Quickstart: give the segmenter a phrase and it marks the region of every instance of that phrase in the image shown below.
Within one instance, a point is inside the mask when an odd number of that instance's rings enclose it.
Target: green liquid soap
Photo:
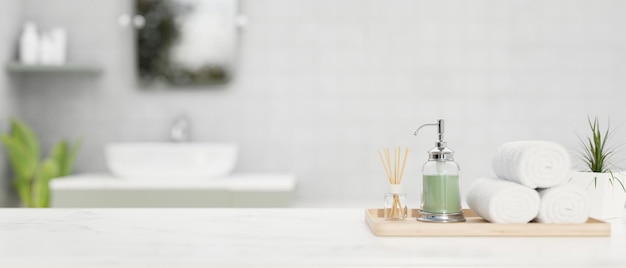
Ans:
[[[459,175],[423,175],[423,205],[422,210],[431,213],[457,213],[461,212],[460,202],[459,179]]]

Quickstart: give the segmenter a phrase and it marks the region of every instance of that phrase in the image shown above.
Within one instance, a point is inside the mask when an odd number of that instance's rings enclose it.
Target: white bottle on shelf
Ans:
[[[54,64],[55,50],[55,44],[53,39],[50,33],[46,32],[43,32],[39,37],[39,63],[43,65],[52,65]]]
[[[67,37],[67,33],[65,29],[58,27],[51,30],[50,35],[53,41],[54,45],[53,61],[52,64],[57,65],[64,65],[66,62],[66,57]]]
[[[19,42],[19,61],[23,64],[39,64],[39,38],[36,25],[32,22],[26,22]]]

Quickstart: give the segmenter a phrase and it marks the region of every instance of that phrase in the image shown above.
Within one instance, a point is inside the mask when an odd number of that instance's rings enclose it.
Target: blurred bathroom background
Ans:
[[[445,118],[448,143],[461,167],[462,191],[479,177],[491,176],[491,156],[497,146],[507,141],[537,139],[556,141],[570,149],[575,160],[580,147],[577,133],[587,134],[587,116],[598,116],[604,127],[609,120],[614,131],[613,145],[625,143],[626,107],[626,1],[558,0],[547,1],[445,0],[236,0],[242,25],[233,44],[232,77],[224,83],[191,86],[179,85],[146,88],[138,79],[135,42],[136,29],[119,21],[121,16],[134,13],[134,0],[0,0],[0,62],[3,66],[16,61],[18,41],[25,22],[34,21],[40,28],[61,27],[67,31],[67,63],[90,63],[98,72],[28,72],[0,71],[0,132],[7,133],[11,115],[28,123],[39,136],[45,153],[61,138],[85,140],[76,162],[75,173],[107,173],[104,146],[116,142],[169,142],[171,126],[178,115],[185,113],[191,126],[191,142],[226,142],[238,144],[238,155],[233,173],[291,173],[297,181],[290,207],[362,207],[381,204],[387,181],[376,150],[400,145],[411,149],[403,181],[411,206],[417,207],[420,190],[420,169],[437,137],[434,129],[425,129],[417,138],[412,134],[419,125]],[[0,206],[18,206],[17,198],[11,185],[10,166],[4,151],[0,156]],[[626,151],[618,147],[616,166],[622,164]]]

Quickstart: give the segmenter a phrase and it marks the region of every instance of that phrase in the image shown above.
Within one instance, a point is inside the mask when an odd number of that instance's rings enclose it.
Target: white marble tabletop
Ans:
[[[612,223],[612,237],[559,238],[515,237],[444,238],[438,237],[379,237],[372,235],[364,222],[364,209],[291,209],[0,209],[0,267],[64,267],[217,267],[234,266],[238,267],[351,266],[385,267],[396,266],[466,266],[479,267],[528,266],[555,267],[626,267],[626,224],[623,219]]]

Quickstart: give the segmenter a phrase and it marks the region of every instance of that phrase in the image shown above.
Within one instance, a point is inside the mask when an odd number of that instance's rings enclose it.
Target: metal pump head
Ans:
[[[436,148],[431,149],[429,152],[429,160],[453,160],[453,151],[446,147],[447,143],[444,140],[444,119],[439,119],[437,123],[424,124],[419,127],[414,133],[415,136],[417,136],[420,129],[427,126],[437,126],[438,130],[438,140],[436,143]]]

